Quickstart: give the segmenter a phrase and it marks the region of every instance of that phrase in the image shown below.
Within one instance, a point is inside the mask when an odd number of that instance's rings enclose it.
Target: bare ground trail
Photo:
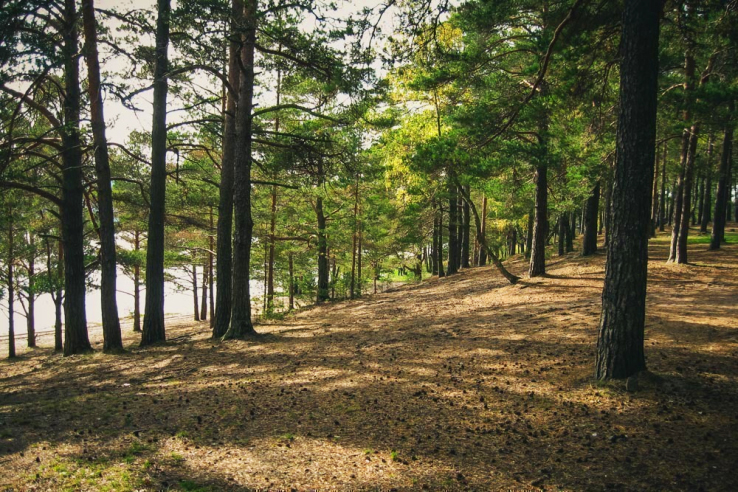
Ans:
[[[91,355],[62,358],[42,348],[24,355],[20,361],[0,363],[0,490],[232,490],[463,489],[534,488],[552,490],[738,490],[738,248],[734,243],[717,252],[708,252],[703,244],[691,246],[689,266],[666,265],[666,236],[659,237],[651,246],[646,343],[649,374],[641,378],[639,392],[625,393],[622,383],[598,384],[591,380],[605,256],[551,258],[548,276],[509,286],[489,267],[472,269],[446,279],[432,280],[376,296],[305,310],[286,320],[256,327],[265,337],[256,341],[212,342],[207,325],[185,322],[169,327],[170,343],[143,350],[135,347],[136,337],[128,332],[129,353],[122,356]],[[512,261],[509,266],[519,275],[527,268],[523,261]]]

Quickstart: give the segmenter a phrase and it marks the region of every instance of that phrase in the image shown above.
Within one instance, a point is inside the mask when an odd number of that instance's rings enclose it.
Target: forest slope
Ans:
[[[652,373],[641,377],[639,391],[627,393],[620,382],[598,385],[591,380],[605,256],[552,258],[546,276],[508,286],[491,267],[472,269],[446,279],[436,279],[383,294],[302,311],[284,321],[256,326],[265,336],[259,341],[212,342],[207,324],[182,323],[170,329],[169,343],[140,350],[132,333],[127,333],[128,354],[116,357],[99,354],[62,358],[41,348],[0,366],[0,489],[34,490],[173,489],[177,490],[314,489],[475,489],[526,487],[575,490],[626,489],[737,490],[738,445],[738,248],[734,242],[718,252],[707,252],[704,243],[690,246],[691,265],[666,265],[668,236],[652,240],[646,340],[647,362]],[[519,275],[527,269],[525,261],[511,261],[510,268]]]

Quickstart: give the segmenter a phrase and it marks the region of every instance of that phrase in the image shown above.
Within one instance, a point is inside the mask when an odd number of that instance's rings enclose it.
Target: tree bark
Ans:
[[[586,202],[585,209],[584,226],[584,230],[582,246],[582,256],[588,256],[594,254],[597,250],[597,222],[599,205],[600,183],[598,180]]]
[[[439,272],[438,267],[438,225],[438,212],[436,211],[435,204],[433,204],[433,233],[431,253],[431,270],[432,275],[438,275]]]
[[[64,254],[63,241],[58,241],[57,284],[56,292],[52,297],[55,307],[55,323],[54,328],[55,352],[63,352],[63,325],[62,316],[63,294],[61,279],[64,279]],[[50,254],[50,246],[47,242],[47,261],[48,271],[51,272]]]
[[[354,228],[352,238],[352,264],[350,286],[350,299],[355,299],[355,281],[356,273],[357,253],[358,231],[358,224],[357,219],[358,215],[359,195],[359,180],[357,175],[355,186],[354,223]]]
[[[164,235],[167,137],[166,121],[168,55],[170,19],[170,0],[157,0],[156,53],[154,80],[150,201],[147,242],[146,280],[145,307],[141,347],[166,340],[164,317]]]
[[[232,279],[233,275],[232,240],[233,202],[234,198],[233,191],[235,153],[236,145],[236,120],[237,106],[236,99],[232,93],[227,92],[227,103],[224,118],[224,133],[223,138],[217,227],[216,284],[217,289],[214,322],[212,330],[213,338],[221,338],[227,331],[229,326],[232,306]],[[232,0],[231,39],[229,46],[228,79],[229,83],[234,90],[240,87],[240,79],[239,58],[240,44],[236,38],[243,14],[243,5],[242,0]]]
[[[481,230],[478,232],[477,240],[480,246],[479,257],[479,266],[485,266],[487,263],[487,253],[486,248],[482,247],[483,240],[480,236],[486,237],[487,211],[488,202],[486,196],[484,196],[482,202]]]
[[[649,207],[655,152],[656,117],[658,74],[659,21],[662,3],[658,0],[626,0],[622,23],[620,85],[620,99],[617,136],[617,164],[613,181],[612,204],[612,233],[607,255],[605,279],[602,297],[602,310],[599,327],[595,374],[598,379],[627,378],[645,369],[644,336],[648,251]]]
[[[65,0],[64,5],[65,24],[63,49],[64,63],[64,81],[66,96],[63,103],[64,111],[65,129],[62,133],[63,188],[62,193],[62,236],[64,244],[64,283],[64,308],[65,324],[64,351],[65,356],[92,351],[87,329],[85,298],[86,294],[84,250],[83,185],[82,157],[80,131],[80,95],[77,23],[78,19],[75,0]]]
[[[530,278],[545,274],[545,245],[548,229],[547,206],[547,166],[544,164],[536,167],[534,180],[536,186],[535,215],[533,227],[530,258],[529,273]]]
[[[85,54],[88,70],[88,93],[90,101],[90,118],[95,150],[95,166],[97,177],[101,279],[101,308],[103,331],[103,351],[108,353],[123,351],[121,330],[117,305],[117,270],[115,236],[115,229],[110,167],[101,86],[100,69],[97,45],[97,28],[95,16],[94,0],[82,0],[82,9],[85,40]]]
[[[726,210],[728,199],[728,183],[730,171],[734,127],[734,123],[731,119],[728,123],[725,128],[718,178],[718,183],[716,193],[715,209],[713,219],[713,225],[711,233],[710,250],[715,250],[719,249],[721,244],[724,240],[724,232],[726,220]],[[731,100],[730,105],[731,118],[733,116],[734,110],[734,102]]]
[[[232,294],[232,306],[230,326],[223,338],[238,338],[255,335],[251,317],[250,286],[250,264],[253,223],[251,206],[252,124],[252,110],[254,87],[254,58],[257,24],[257,0],[247,0],[244,4],[242,28],[240,65],[241,69],[236,127],[236,146],[234,168],[234,204],[235,226],[233,255]]]
[[[214,326],[215,300],[214,295],[214,263],[215,239],[213,234],[214,230],[214,226],[213,207],[211,206],[209,211],[210,227],[209,241],[208,264],[209,311],[210,327],[211,331]]]

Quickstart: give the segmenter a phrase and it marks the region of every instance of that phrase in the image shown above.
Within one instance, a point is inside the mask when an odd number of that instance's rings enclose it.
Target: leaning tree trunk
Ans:
[[[658,54],[659,22],[662,2],[658,0],[626,0],[622,23],[620,97],[617,138],[617,156],[612,195],[612,233],[607,255],[605,279],[602,297],[602,311],[600,320],[595,373],[598,379],[627,378],[646,368],[644,353],[644,334],[647,276],[649,208],[655,149],[656,117],[658,79]]]
[[[712,231],[709,250],[716,250],[720,248],[721,243],[724,239],[724,232],[726,220],[726,212],[728,197],[728,192],[730,168],[734,127],[734,122],[730,121],[726,126],[724,136],[719,171],[719,176],[716,197]],[[731,117],[733,116],[734,110],[734,102],[731,100],[730,107]]]
[[[241,69],[236,127],[236,146],[234,169],[234,204],[235,226],[233,257],[232,292],[232,306],[230,326],[223,338],[239,338],[256,334],[251,319],[250,285],[250,264],[253,224],[251,200],[252,130],[252,111],[254,87],[254,58],[257,23],[257,0],[247,0],[244,5],[241,42],[240,71]]]
[[[535,277],[545,274],[545,243],[548,230],[547,205],[547,165],[540,165],[536,167],[534,180],[536,185],[535,214],[532,235],[532,240],[529,240],[531,245],[530,256],[529,277]]]
[[[600,187],[600,183],[598,180],[586,202],[585,208],[584,225],[584,230],[582,246],[582,256],[588,256],[594,254],[597,250],[597,224],[599,204]]]
[[[64,74],[65,93],[64,104],[65,129],[62,135],[63,180],[62,185],[62,237],[64,244],[64,280],[65,284],[64,295],[65,336],[63,354],[67,356],[92,350],[87,331],[85,298],[86,294],[86,282],[84,248],[83,181],[81,140],[79,127],[80,113],[80,94],[76,0],[65,0],[65,22],[63,52],[65,69]]]
[[[103,352],[115,352],[123,350],[122,339],[117,304],[117,273],[114,217],[111,178],[101,87],[100,70],[97,45],[97,27],[95,17],[94,0],[82,0],[82,7],[85,42],[85,53],[88,69],[88,91],[90,102],[90,118],[95,150],[95,167],[97,176],[98,204],[100,244],[101,284],[101,308],[103,331]]]
[[[237,107],[235,94],[228,90],[226,110],[224,117],[224,133],[223,138],[217,228],[216,283],[216,291],[215,314],[212,331],[213,338],[221,338],[229,328],[232,305],[232,239],[234,166],[236,143],[236,115]],[[232,90],[239,90],[240,83],[239,52],[240,43],[236,40],[236,35],[243,12],[243,4],[241,0],[232,0],[231,40],[229,48],[228,80]]]
[[[164,317],[164,232],[166,179],[166,157],[167,139],[166,121],[168,53],[170,8],[170,0],[157,0],[158,15],[156,30],[156,48],[154,76],[151,174],[150,195],[150,208],[148,225],[147,246],[145,307],[141,347],[166,340]]]
[[[481,223],[479,215],[474,204],[471,199],[470,195],[466,193],[465,189],[461,188],[463,198],[469,205],[475,221],[477,237],[480,238],[481,245],[486,251],[489,258],[497,269],[512,285],[519,281],[519,277],[512,274],[506,269],[496,254],[492,251],[487,242],[485,237],[481,232]]]

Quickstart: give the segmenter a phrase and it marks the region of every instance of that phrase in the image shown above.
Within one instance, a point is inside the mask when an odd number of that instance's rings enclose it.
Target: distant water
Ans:
[[[192,289],[190,277],[186,272],[180,269],[171,269],[166,272],[177,280],[165,282],[165,315],[193,315],[194,310]],[[117,278],[117,303],[120,318],[133,316],[134,306],[133,292],[134,288],[133,280],[119,271]],[[35,326],[37,332],[41,332],[53,330],[55,314],[53,301],[50,294],[43,294],[36,299],[35,312]],[[87,292],[86,299],[87,317],[88,323],[91,327],[102,322],[100,306],[100,289],[95,289]],[[17,297],[15,301],[14,317],[16,337],[24,336],[18,343],[24,343],[26,332],[26,319],[22,308]],[[7,298],[3,298],[0,302],[0,337],[6,337],[8,333],[8,309]],[[251,292],[252,298],[263,296],[263,283],[258,281],[251,281]],[[202,271],[198,269],[198,306],[201,302],[202,276]],[[142,320],[145,304],[145,289],[142,283],[140,305]],[[99,279],[95,278],[95,283],[99,283]]]

